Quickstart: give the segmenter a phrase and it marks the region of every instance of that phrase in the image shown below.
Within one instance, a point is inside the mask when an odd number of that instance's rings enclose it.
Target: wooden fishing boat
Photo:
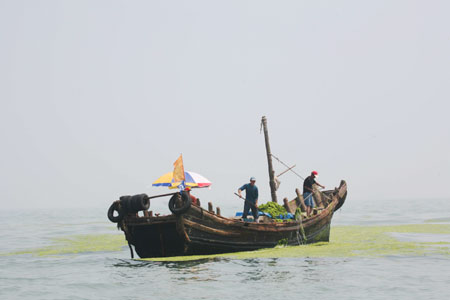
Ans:
[[[219,207],[215,212],[210,201],[207,209],[197,205],[193,205],[187,193],[179,192],[149,197],[144,194],[132,196],[125,196],[112,204],[108,212],[108,216],[111,221],[118,223],[118,227],[123,231],[130,247],[132,258],[133,254],[132,245],[140,258],[212,254],[253,250],[273,247],[280,244],[295,245],[329,241],[331,220],[335,211],[343,205],[347,195],[347,184],[343,179],[337,189],[320,192],[316,189],[314,196],[317,205],[312,216],[306,218],[304,214],[297,214],[297,219],[278,222],[266,217],[260,217],[259,222],[251,222],[232,217],[228,218],[221,215]],[[169,203],[169,208],[173,214],[162,216],[155,216],[149,211],[150,199],[163,196],[171,196]],[[303,196],[296,190],[297,197],[290,201],[284,198],[284,206],[288,212],[294,213],[298,207],[304,211]],[[269,172],[272,195],[272,201],[275,194],[275,182],[271,165],[271,160],[269,160]],[[266,124],[264,124],[266,139],[266,147],[269,159],[270,152]],[[138,211],[144,211],[140,216]]]

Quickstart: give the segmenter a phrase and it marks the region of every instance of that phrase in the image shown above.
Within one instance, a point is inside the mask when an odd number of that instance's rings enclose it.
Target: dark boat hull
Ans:
[[[179,256],[184,255],[202,255],[254,250],[273,247],[279,244],[294,245],[329,241],[331,221],[335,210],[342,206],[347,194],[346,183],[343,181],[338,189],[329,192],[330,200],[326,208],[316,215],[303,221],[255,223],[226,218],[197,206],[191,206],[184,214],[158,217],[148,217],[127,216],[118,224],[125,233],[128,243],[133,245],[137,254],[142,258]]]

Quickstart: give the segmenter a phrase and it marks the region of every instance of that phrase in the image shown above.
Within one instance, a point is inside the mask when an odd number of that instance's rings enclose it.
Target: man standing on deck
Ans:
[[[242,218],[246,220],[250,207],[254,218],[255,222],[257,222],[258,216],[258,208],[257,204],[258,200],[258,189],[255,184],[256,180],[254,176],[250,178],[250,183],[245,184],[237,190],[240,197],[242,197],[241,193],[244,189],[246,192],[244,206],[243,214]]]
[[[323,188],[325,188],[326,187],[318,183],[315,179],[319,178],[318,177],[318,172],[316,171],[312,171],[310,176],[309,176],[304,180],[303,189],[303,196],[305,203],[307,216],[309,217],[311,215],[314,205],[313,194],[313,184],[315,184]]]

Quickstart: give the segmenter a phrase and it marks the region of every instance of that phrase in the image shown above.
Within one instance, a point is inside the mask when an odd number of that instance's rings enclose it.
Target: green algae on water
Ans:
[[[245,252],[210,255],[203,255],[142,259],[152,261],[185,261],[216,258],[245,259],[252,258],[310,257],[376,257],[392,255],[409,256],[442,255],[450,256],[450,242],[448,242],[448,235],[450,235],[450,224],[412,224],[410,225],[375,226],[335,226],[331,228],[330,241],[306,245],[278,247]],[[89,252],[99,252],[122,251],[127,242],[122,234],[86,234],[51,239],[52,244],[44,247],[13,252],[1,255],[11,255],[30,254],[38,256],[45,256],[71,254],[77,254]],[[438,238],[435,242],[402,241],[393,236],[394,233],[432,234]],[[447,241],[443,239],[439,240],[439,235],[447,236]]]
[[[126,246],[126,242],[123,235],[113,234],[103,234],[99,235],[89,234],[85,235],[76,235],[52,239],[52,245],[47,246],[40,248],[23,250],[6,254],[7,255],[31,254],[37,256],[72,254],[91,252],[121,251],[124,246]]]
[[[332,227],[330,237],[330,242],[323,242],[305,245],[270,248],[252,251],[212,255],[204,255],[142,259],[148,261],[184,261],[204,259],[221,258],[239,259],[262,258],[303,257],[379,257],[392,255],[405,256],[442,255],[450,256],[450,243],[441,241],[433,242],[417,242],[401,241],[392,236],[391,233],[410,233],[433,234],[450,234],[450,224],[419,224],[415,225],[373,226],[338,226]]]
[[[432,219],[428,219],[423,222],[427,223],[446,223],[450,222],[450,218],[434,218]]]

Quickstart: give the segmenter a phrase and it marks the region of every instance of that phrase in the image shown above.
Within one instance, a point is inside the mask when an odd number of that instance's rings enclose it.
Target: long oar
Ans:
[[[148,197],[149,199],[160,198],[158,197],[163,197],[176,194],[180,192],[173,192],[171,193],[170,193],[158,195]]]
[[[245,201],[246,202],[253,207],[257,209],[258,209],[257,205],[256,205],[253,203],[244,198],[237,193],[235,192],[234,194]]]

